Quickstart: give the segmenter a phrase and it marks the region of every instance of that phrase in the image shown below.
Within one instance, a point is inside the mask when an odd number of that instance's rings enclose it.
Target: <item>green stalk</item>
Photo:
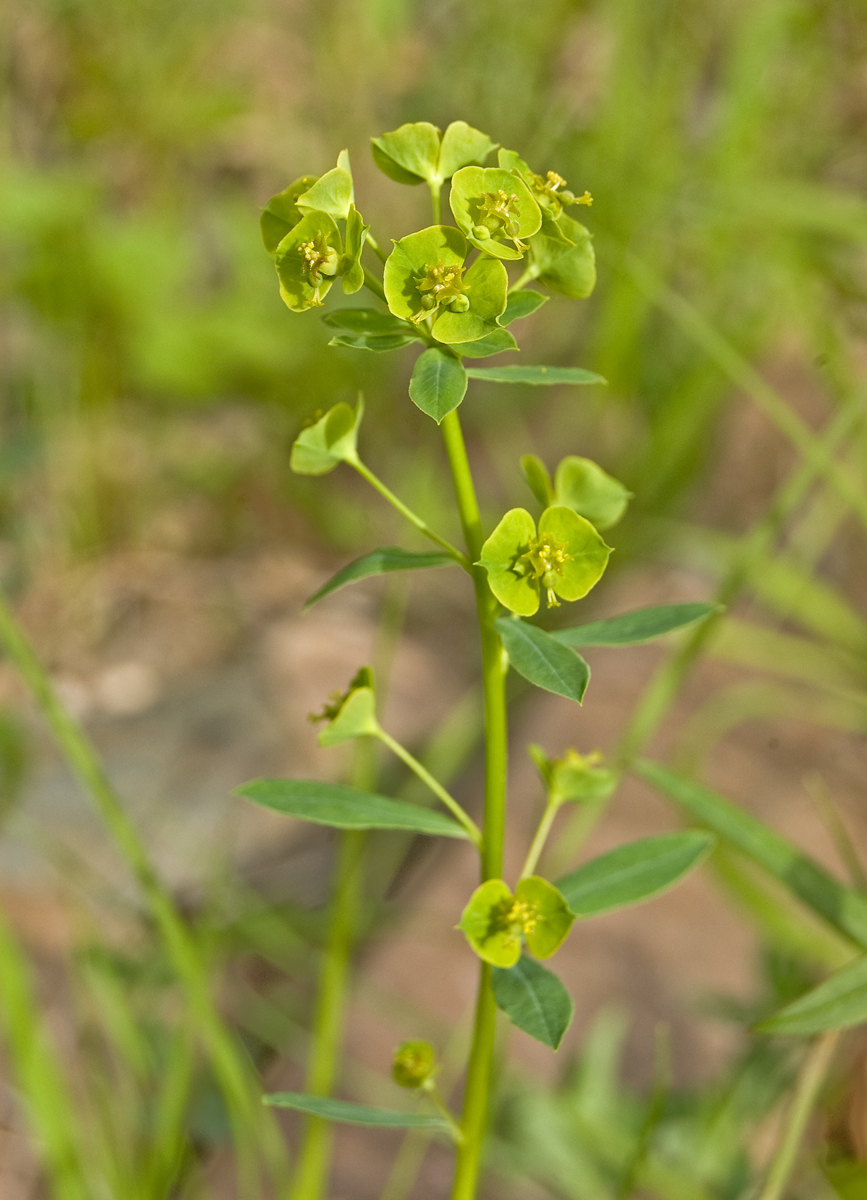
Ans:
[[[285,1169],[285,1155],[275,1122],[262,1110],[252,1070],[214,1007],[208,973],[194,939],[169,894],[161,884],[136,831],[106,775],[98,755],[86,735],[58,701],[50,681],[4,596],[0,593],[0,645],[29,688],[66,761],[99,812],[143,892],[186,997],[192,1019],[205,1046],[225,1098],[235,1138],[241,1192],[251,1197],[261,1194],[255,1147],[261,1143],[270,1161],[275,1179],[281,1179]]]
[[[351,466],[395,508],[421,532],[453,557],[467,572],[471,571],[470,559],[451,543],[431,529],[424,520],[415,513],[404,503],[359,459],[346,459]]]
[[[480,515],[458,414],[455,410],[444,418],[441,426],[452,475],[465,542],[472,562],[481,641],[485,721],[485,806],[481,855],[482,881],[502,876],[505,814],[507,758],[507,723],[505,690],[506,662],[493,622],[499,609],[488,587],[485,570],[477,565],[484,539]],[[482,963],[472,1043],[470,1053],[461,1125],[464,1141],[458,1148],[452,1200],[475,1200],[484,1138],[486,1131],[494,1053],[496,1014],[489,965]]]
[[[795,1165],[806,1127],[816,1103],[830,1064],[840,1034],[840,1030],[832,1030],[816,1039],[806,1057],[798,1077],[795,1094],[787,1116],[782,1139],[772,1162],[765,1185],[758,1200],[780,1200]]]
[[[312,1030],[312,1051],[305,1082],[305,1092],[326,1097],[333,1089],[341,1050],[346,994],[346,984],[355,933],[355,915],[359,901],[361,866],[366,836],[363,831],[345,831],[341,836],[329,931],[323,956],[317,1001]],[[333,1123],[317,1117],[307,1117],[291,1191],[292,1200],[316,1200],[325,1194],[329,1170],[333,1137]],[[370,750],[359,741],[358,749]]]
[[[541,819],[520,875],[521,879],[531,876],[534,872],[552,827],[555,818],[563,802],[549,797],[545,810]]]
[[[438,226],[441,222],[441,196],[442,182],[435,183],[431,182],[429,186],[431,198],[433,217],[433,223]]]
[[[481,848],[481,832],[475,822],[468,815],[463,808],[414,756],[384,730],[379,726],[376,737],[407,765],[420,780],[437,796],[467,831],[477,848]]]
[[[385,294],[382,286],[375,276],[370,273],[366,268],[363,268],[364,274],[364,286],[380,299],[384,302],[386,301]]]

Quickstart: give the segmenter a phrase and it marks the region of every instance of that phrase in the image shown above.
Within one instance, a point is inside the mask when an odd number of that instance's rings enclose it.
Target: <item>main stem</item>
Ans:
[[[502,876],[504,839],[507,756],[507,733],[504,655],[493,623],[499,609],[488,587],[485,570],[477,565],[484,538],[469,462],[456,410],[444,417],[441,427],[452,474],[464,537],[471,561],[481,638],[485,723],[485,805],[481,855],[481,880]],[[494,1052],[496,1008],[491,987],[491,969],[482,963],[461,1125],[464,1141],[458,1148],[452,1200],[475,1200],[487,1120]]]

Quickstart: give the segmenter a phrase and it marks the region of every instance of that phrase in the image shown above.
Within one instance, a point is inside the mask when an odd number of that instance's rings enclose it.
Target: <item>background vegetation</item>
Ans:
[[[702,652],[739,668],[716,675],[686,724],[667,729],[672,756],[697,773],[728,731],[778,719],[840,738],[857,757],[867,728],[867,632],[863,540],[867,514],[863,396],[867,151],[867,17],[857,0],[585,0],[480,0],[464,5],[445,0],[196,0],[34,0],[5,10],[0,193],[0,533],[4,579],[41,655],[59,678],[90,658],[113,620],[103,601],[106,568],[151,571],[170,554],[199,579],[203,565],[327,543],[339,559],[395,537],[387,515],[346,480],[326,491],[287,473],[288,447],[304,417],[364,389],[372,465],[431,511],[446,484],[433,432],[407,416],[408,359],[326,349],[329,333],[313,315],[294,320],[281,304],[257,230],[257,207],[299,174],[323,172],[348,145],[362,209],[391,214],[380,242],[416,224],[427,197],[378,177],[366,151],[369,136],[408,121],[464,119],[591,192],[600,284],[585,306],[548,304],[533,325],[534,358],[599,370],[611,384],[592,399],[557,396],[537,418],[535,397],[518,388],[464,407],[468,436],[483,468],[491,517],[524,497],[515,457],[528,438],[551,464],[564,448],[593,456],[637,494],[616,539],[616,582],[665,568],[699,574],[734,607]],[[115,825],[125,863],[106,880],[77,875],[75,931],[54,954],[15,915],[45,898],[11,875],[0,938],[0,1011],[14,1135],[26,1144],[9,1197],[180,1197],[231,1195],[230,1157],[247,1196],[282,1194],[284,1140],[256,1104],[252,1066],[303,1055],[311,956],[321,934],[321,908],[265,889],[230,856],[191,897],[170,897],[153,878],[147,852]],[[745,1041],[704,1090],[622,1092],[615,1064],[623,1029],[604,1013],[556,1085],[513,1079],[497,1128],[499,1166],[518,1195],[590,1196],[747,1197],[768,1154],[753,1133],[781,1105],[799,1053],[785,1042]],[[729,854],[717,869],[766,951],[746,1024],[840,958],[841,948]],[[843,1074],[819,1139],[823,1171],[806,1163],[795,1196],[863,1195],[858,1141]],[[47,747],[9,678],[0,736],[4,811],[10,823]],[[651,733],[665,707],[613,715],[610,742]],[[409,1141],[387,1195],[395,1200],[412,1184],[419,1148]],[[458,770],[472,750],[444,736],[427,750]],[[813,788],[862,887],[824,782]],[[59,875],[74,873],[61,845],[39,843]],[[390,843],[378,852],[394,872],[408,848]],[[360,1092],[383,1084],[350,1071]]]

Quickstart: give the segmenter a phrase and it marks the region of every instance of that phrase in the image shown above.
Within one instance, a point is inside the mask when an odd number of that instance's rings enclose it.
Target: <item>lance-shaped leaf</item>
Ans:
[[[459,169],[470,164],[482,163],[495,146],[487,136],[461,120],[449,125],[441,138],[439,128],[427,122],[407,123],[396,130],[371,140],[372,153],[377,166],[390,178],[403,184],[416,185],[426,181],[435,187],[440,185]]]
[[[262,1100],[266,1105],[291,1109],[334,1122],[375,1127],[405,1129],[431,1129],[451,1133],[443,1118],[434,1115],[403,1113],[310,1094],[282,1092],[265,1095]]]
[[[270,198],[260,215],[260,228],[263,242],[269,253],[274,254],[280,243],[302,219],[304,214],[299,210],[296,203],[299,196],[310,189],[316,181],[317,176],[302,176],[291,184],[282,192]]]
[[[533,615],[538,609],[543,589],[550,608],[558,605],[557,596],[570,602],[585,596],[603,575],[611,551],[590,523],[565,506],[552,506],[544,511],[539,519],[538,534],[532,517],[526,510],[519,508],[508,511],[483,545],[479,564],[487,569],[490,588],[499,601],[513,612],[523,616]]]
[[[529,316],[541,306],[548,301],[548,297],[532,290],[525,289],[509,293],[506,309],[499,319],[499,325],[506,327],[516,320]]]
[[[312,425],[302,430],[293,445],[290,455],[290,469],[297,474],[321,475],[329,472],[341,462],[353,462],[357,460],[357,436],[364,409],[361,396],[355,409],[344,403],[337,404]]]
[[[406,802],[392,799],[344,785],[332,784],[315,780],[263,779],[250,782],[236,789],[237,793],[261,806],[291,817],[341,829],[381,829],[402,830],[420,834],[466,839],[469,835],[460,824],[447,815]]]
[[[383,547],[353,561],[336,573],[304,603],[305,610],[324,597],[349,584],[366,578],[396,571],[421,569],[455,565],[455,559],[449,554],[442,552],[410,552],[397,547]]]
[[[483,960],[495,966],[511,968],[520,958],[522,938],[526,940],[530,953],[539,958],[547,958],[554,954],[570,931],[574,917],[556,887],[540,877],[530,876],[519,881],[514,894],[503,880],[489,879],[475,890],[463,912],[458,928],[463,931],[470,945]]]
[[[499,328],[492,331],[476,341],[467,343],[452,343],[449,348],[457,354],[471,358],[482,358],[508,351],[517,351],[518,347],[514,338],[507,330]]]
[[[420,339],[410,334],[387,334],[381,335],[344,333],[336,335],[329,340],[328,345],[334,347],[357,349],[381,353],[389,352],[403,348]]]
[[[540,366],[498,366],[483,368],[469,367],[467,371],[469,377],[493,383],[544,385],[568,384],[573,385],[603,384],[607,382],[604,377],[588,370],[579,368]]]
[[[275,263],[280,286],[280,295],[286,305],[294,312],[302,312],[314,307],[319,307],[338,273],[343,255],[343,246],[336,223],[330,215],[316,211],[305,216],[280,243],[275,255]]]
[[[697,830],[643,839],[620,847],[589,862],[557,881],[557,886],[566,899],[572,912],[579,917],[595,916],[656,897],[675,885],[705,859],[715,845],[715,838]]]
[[[507,260],[519,260],[527,246],[521,239],[528,238],[539,230],[541,223],[541,212],[530,191],[518,176],[499,168],[485,168],[469,166],[457,172],[453,177],[449,200],[456,223],[471,244],[488,254]]]
[[[368,308],[338,308],[324,314],[321,319],[327,326],[351,333],[379,336],[400,334],[411,337],[417,336],[414,328],[391,314]]]
[[[564,214],[557,219],[555,233],[545,226],[530,241],[530,252],[536,277],[540,283],[554,291],[573,299],[587,298],[593,290],[596,280],[595,255],[589,231],[582,225]]]
[[[867,1022],[867,958],[861,958],[837,971],[817,987],[757,1026],[759,1032],[808,1036],[834,1029],[843,1029]]]
[[[509,1018],[512,1023],[532,1037],[553,1049],[557,1049],[573,1018],[574,1006],[570,995],[557,976],[537,962],[526,956],[521,956],[511,968],[494,967],[492,973],[492,987],[496,1004]]]
[[[465,368],[454,356],[436,348],[430,348],[421,354],[415,364],[409,387],[409,396],[418,408],[440,424],[445,416],[456,409],[463,400],[467,387],[467,378]]]
[[[590,677],[590,668],[580,655],[553,639],[548,633],[523,621],[512,618],[500,618],[495,623],[510,661],[515,670],[535,686],[581,703]]]
[[[552,636],[567,645],[578,647],[593,646],[620,646],[645,642],[704,620],[713,614],[723,611],[721,606],[713,603],[684,603],[648,607],[625,613],[615,617],[555,631]]]
[[[298,209],[305,213],[324,212],[336,218],[347,220],[354,201],[353,181],[349,161],[348,153],[344,149],[339,156],[337,166],[323,175],[305,192],[299,195],[296,202]]]
[[[576,456],[568,456],[559,463],[555,473],[554,483],[557,503],[571,508],[589,521],[599,530],[605,530],[616,524],[622,517],[633,494],[617,480],[608,474],[592,460]]]
[[[466,240],[458,230],[450,226],[432,226],[399,240],[385,264],[383,286],[389,308],[396,317],[414,324],[430,319],[433,338],[444,343],[464,343],[478,340],[497,329],[496,319],[505,310],[508,281],[505,269],[498,261],[481,256],[465,273],[464,264],[468,250]]]
[[[841,884],[812,859],[784,838],[730,801],[706,788],[651,761],[639,760],[634,766],[638,774],[701,822],[723,837],[776,878],[800,900],[856,945],[867,949],[867,898]]]

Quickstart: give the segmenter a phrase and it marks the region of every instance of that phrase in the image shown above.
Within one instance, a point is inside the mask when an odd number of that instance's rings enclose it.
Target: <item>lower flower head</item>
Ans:
[[[574,918],[565,899],[553,884],[538,876],[531,876],[520,880],[513,894],[505,882],[497,879],[489,880],[476,889],[463,912],[459,928],[463,931],[473,949],[484,960],[496,966],[507,968],[514,965],[520,956],[522,940],[526,942],[531,953],[539,958],[547,958],[557,950],[569,932]]]

